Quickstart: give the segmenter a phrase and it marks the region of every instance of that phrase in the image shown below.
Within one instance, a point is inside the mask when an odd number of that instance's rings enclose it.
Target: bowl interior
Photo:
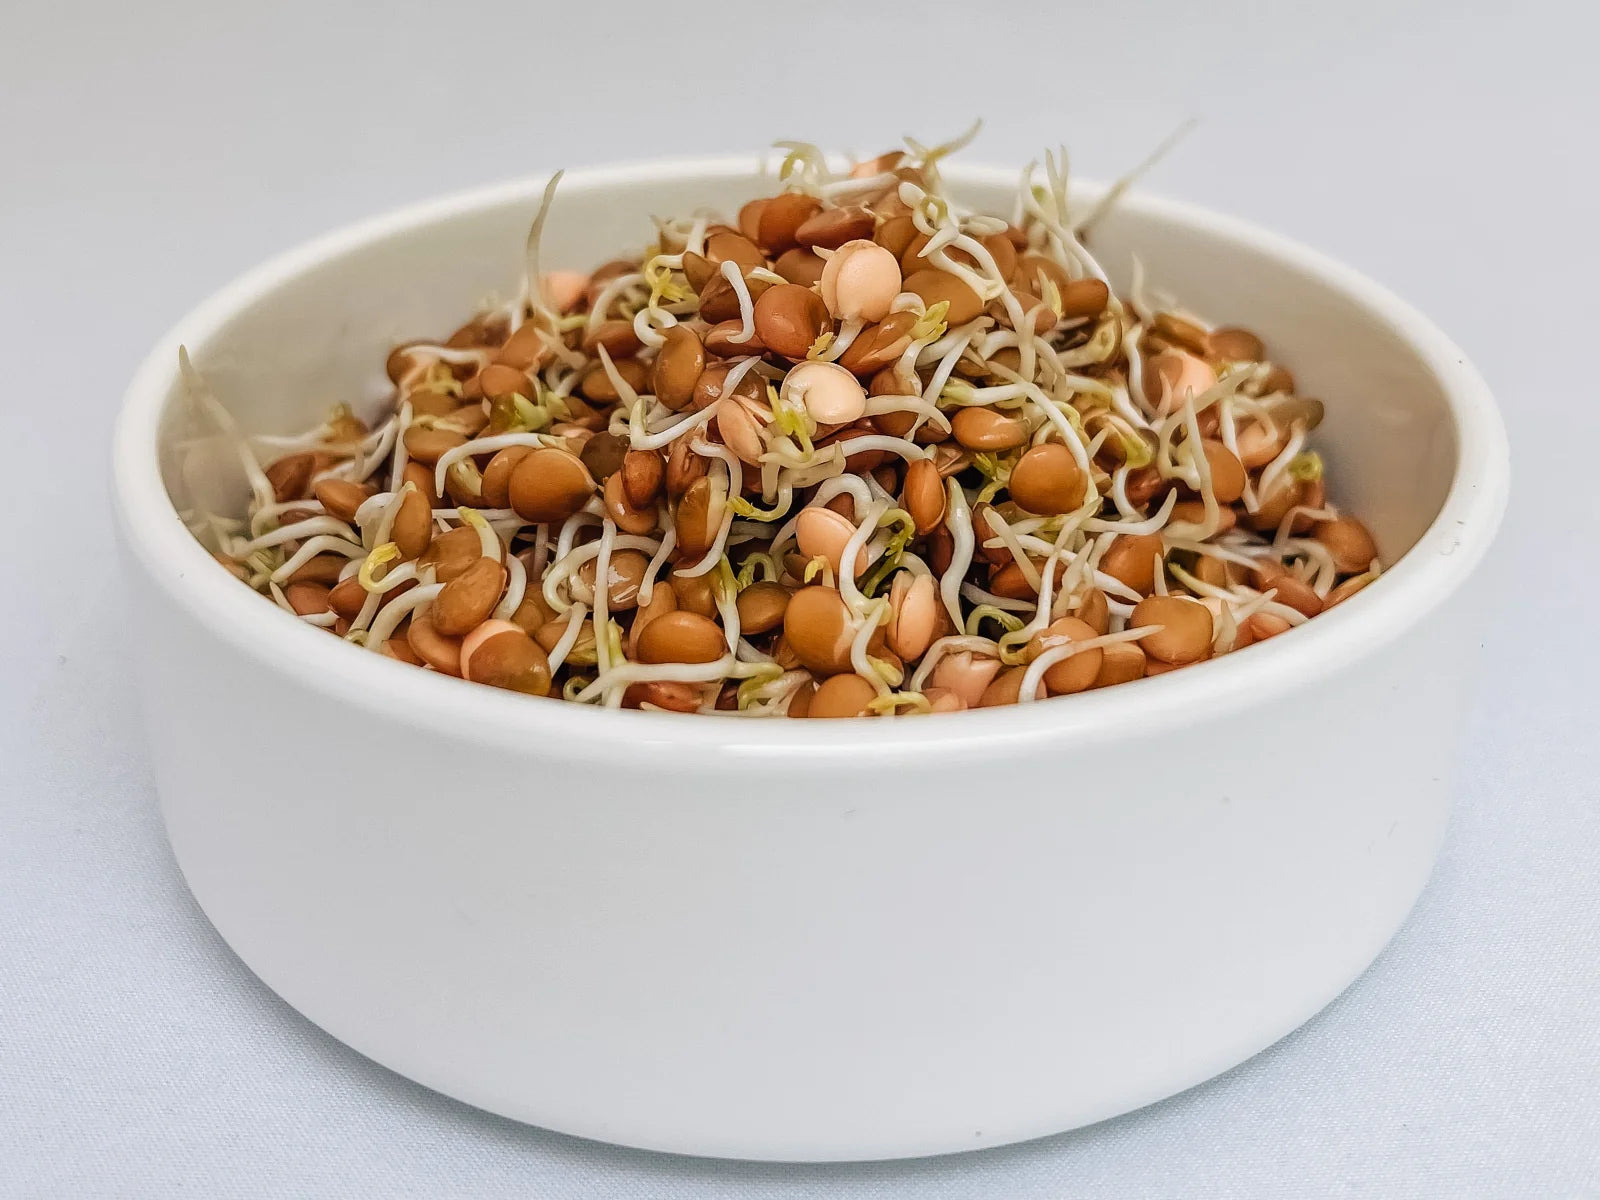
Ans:
[[[1313,443],[1325,455],[1333,501],[1369,522],[1387,564],[1410,549],[1439,512],[1453,480],[1458,434],[1442,381],[1410,340],[1381,314],[1269,237],[1182,206],[1133,197],[1094,229],[1092,249],[1119,287],[1127,285],[1137,257],[1149,286],[1213,323],[1246,325],[1265,339],[1272,357],[1294,371],[1302,392],[1325,399],[1328,414]],[[525,237],[540,189],[526,183],[403,214],[356,238],[339,238],[220,321],[189,349],[194,361],[245,434],[292,434],[311,428],[338,402],[369,418],[383,409],[392,394],[383,368],[389,349],[400,340],[443,338],[486,301],[512,296],[521,276]],[[649,218],[709,209],[731,218],[742,203],[765,190],[752,162],[588,172],[565,181],[544,232],[543,266],[586,269],[646,245],[654,231]],[[198,532],[206,527],[199,514],[240,515],[248,493],[236,458],[219,438],[205,436],[174,379],[161,426],[163,476],[171,499]],[[1004,216],[1013,210],[1016,178],[1012,172],[951,168],[951,189],[969,203]]]

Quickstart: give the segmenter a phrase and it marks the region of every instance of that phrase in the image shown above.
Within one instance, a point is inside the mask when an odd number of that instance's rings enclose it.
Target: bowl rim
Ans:
[[[609,710],[561,702],[539,704],[512,693],[426,673],[343,644],[266,603],[218,566],[180,520],[161,477],[158,436],[165,398],[175,382],[178,345],[200,346],[254,301],[310,269],[360,246],[509,203],[526,200],[531,213],[548,174],[453,192],[351,223],[270,258],[201,301],[156,342],[127,387],[113,435],[111,496],[125,553],[185,615],[262,667],[339,701],[475,744],[558,758],[605,756],[679,765],[681,752],[716,751],[716,766],[735,772],[754,758],[765,764],[852,760],[869,750],[875,764],[993,758],[998,748],[1016,749],[1065,737],[1082,745],[1159,733],[1207,709],[1216,716],[1281,699],[1380,651],[1445,603],[1481,561],[1503,518],[1509,485],[1509,453],[1503,423],[1486,383],[1447,336],[1417,310],[1357,271],[1275,232],[1187,203],[1135,191],[1120,204],[1149,218],[1221,236],[1298,268],[1379,318],[1436,375],[1455,426],[1457,448],[1450,487],[1435,519],[1399,560],[1368,588],[1262,653],[1241,652],[1180,672],[1048,701],[907,720],[807,722]],[[565,197],[621,184],[667,180],[759,178],[765,155],[650,160],[571,170],[562,179]],[[952,162],[942,169],[952,184],[1015,185],[1016,170]],[[1084,181],[1073,191],[1091,195],[1100,188]]]

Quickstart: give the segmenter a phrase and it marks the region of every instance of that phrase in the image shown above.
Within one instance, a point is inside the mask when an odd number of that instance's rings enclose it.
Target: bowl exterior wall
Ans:
[[[190,888],[228,942],[267,984],[332,1035],[407,1076],[481,1107],[565,1132],[641,1147],[729,1157],[832,1160],[922,1155],[998,1144],[1083,1125],[1158,1099],[1225,1070],[1305,1021],[1364,969],[1399,925],[1427,878],[1446,818],[1450,767],[1480,619],[1467,588],[1413,634],[1276,703],[1195,720],[1152,746],[1132,727],[1124,734],[1038,744],[994,762],[933,760],[902,770],[774,770],[753,755],[679,756],[667,738],[649,765],[553,753],[535,734],[514,754],[431,728],[427,711],[403,726],[270,671],[190,616],[131,555],[153,758],[167,829]],[[263,765],[261,746],[296,747],[289,771]]]

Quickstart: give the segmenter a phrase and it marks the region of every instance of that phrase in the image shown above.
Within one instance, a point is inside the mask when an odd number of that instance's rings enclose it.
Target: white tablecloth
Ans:
[[[1596,746],[1597,443],[1596,22],[1594,5],[1441,3],[1049,5],[829,4],[772,7],[562,5],[559,18],[513,2],[468,6],[157,3],[16,5],[6,13],[0,118],[0,303],[7,486],[0,653],[0,1194],[7,1196],[581,1196],[679,1197],[1600,1196],[1600,761]],[[1151,186],[1260,220],[1354,262],[1433,314],[1475,358],[1501,396],[1515,445],[1515,502],[1495,564],[1513,602],[1485,643],[1486,683],[1463,755],[1458,808],[1436,877],[1392,947],[1346,995],[1296,1035],[1211,1084],[1130,1117],[1029,1145],[940,1160],[848,1167],[746,1166],[627,1152],[514,1125],[435,1095],[361,1059],[291,1012],[238,963],[189,899],[162,838],[124,657],[140,631],[126,620],[109,539],[105,475],[108,428],[123,382],[149,342],[191,303],[264,255],[368,211],[468,184],[549,167],[652,154],[754,149],[780,134],[872,151],[908,130],[930,139],[959,129],[977,112],[990,121],[971,158],[1016,163],[1061,139],[1087,174],[1116,175],[1190,114],[1204,123],[1152,176]]]

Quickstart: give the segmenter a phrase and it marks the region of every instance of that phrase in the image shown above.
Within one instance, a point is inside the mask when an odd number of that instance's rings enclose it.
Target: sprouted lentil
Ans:
[[[243,439],[184,356],[189,393],[238,446],[252,495],[245,522],[210,521],[223,566],[297,618],[399,662],[515,691],[605,706],[752,716],[877,716],[956,711],[1074,693],[1178,669],[1283,633],[1364,588],[1381,570],[1372,535],[1326,500],[1322,460],[1307,443],[1322,414],[1253,331],[1208,325],[1149,293],[1137,263],[1128,295],[1115,295],[1084,236],[1123,189],[1075,221],[1067,210],[1064,154],[1025,167],[1010,220],[967,211],[943,192],[936,164],[963,140],[886,154],[837,175],[815,146],[785,142],[779,192],[746,205],[730,225],[703,216],[661,221],[647,251],[582,273],[539,273],[539,246],[560,175],[546,188],[529,236],[519,298],[479,313],[443,341],[396,346],[386,364],[394,390],[386,416],[369,428],[343,406],[303,437]]]

